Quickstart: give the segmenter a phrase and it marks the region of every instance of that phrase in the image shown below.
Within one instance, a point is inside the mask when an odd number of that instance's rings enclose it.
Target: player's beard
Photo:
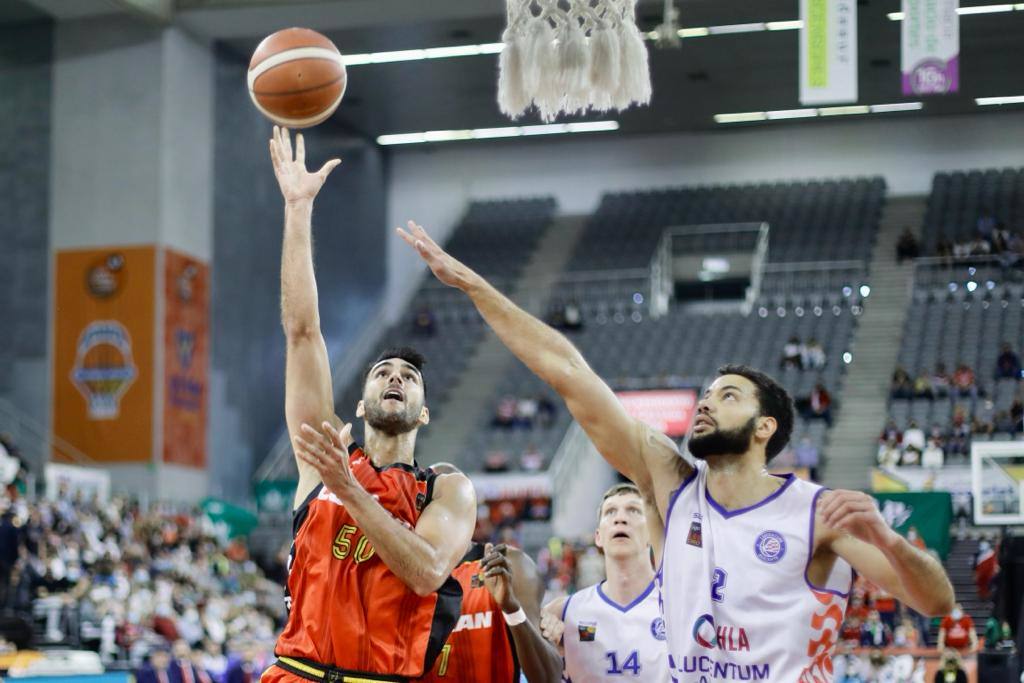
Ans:
[[[382,400],[364,400],[366,422],[375,430],[393,437],[407,433],[419,427],[419,418],[423,407],[417,408],[402,402],[403,410],[396,412],[387,412],[382,407]]]
[[[756,427],[756,417],[752,417],[747,423],[740,427],[730,430],[716,428],[709,433],[702,435],[692,435],[688,442],[688,450],[696,458],[701,459],[721,455],[741,455],[749,449],[752,436]]]

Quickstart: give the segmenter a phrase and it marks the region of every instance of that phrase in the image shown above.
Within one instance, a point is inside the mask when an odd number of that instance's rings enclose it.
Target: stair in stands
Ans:
[[[869,281],[871,289],[852,344],[852,362],[848,369],[838,417],[831,433],[829,451],[824,474],[824,482],[834,488],[865,489],[869,484],[869,473],[875,462],[875,443],[886,417],[889,385],[899,350],[902,331],[907,314],[913,275],[913,263],[897,265],[895,261],[896,245],[903,228],[920,226],[926,207],[926,197],[889,198],[884,209],[870,267]]]

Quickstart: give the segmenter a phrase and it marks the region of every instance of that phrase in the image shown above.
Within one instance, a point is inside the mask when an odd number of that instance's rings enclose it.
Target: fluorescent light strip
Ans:
[[[598,121],[596,122],[582,122],[563,124],[553,124],[477,129],[443,130],[413,133],[382,135],[377,138],[378,144],[388,146],[393,145],[416,144],[465,140],[476,140],[543,135],[614,131],[619,129],[618,121]]]
[[[773,121],[845,115],[861,115],[871,113],[882,113],[918,110],[923,108],[923,102],[906,102],[874,105],[860,105],[814,108],[805,108],[756,112],[746,112],[714,115],[715,122],[719,124],[752,122],[769,120]]]
[[[346,67],[363,65],[411,61],[496,54],[501,52],[504,47],[504,43],[489,43],[485,44],[440,47],[432,48],[343,55],[343,59]]]
[[[976,98],[975,100],[977,105],[981,106],[985,106],[1009,104],[1019,104],[1024,103],[1024,96],[1004,96],[1002,97],[994,97]]]
[[[1008,12],[1016,10],[1019,11],[1024,11],[1024,3],[1018,3],[1016,4],[1000,4],[959,7],[956,9],[958,15],[971,15]],[[905,17],[904,12],[891,12],[886,15],[892,21],[902,21]]]
[[[723,35],[756,32],[794,30],[802,28],[803,24],[801,20],[760,22],[704,27],[690,27],[679,29],[676,33],[682,38],[704,37],[710,35]],[[657,37],[657,32],[651,32],[646,35],[652,40]]]

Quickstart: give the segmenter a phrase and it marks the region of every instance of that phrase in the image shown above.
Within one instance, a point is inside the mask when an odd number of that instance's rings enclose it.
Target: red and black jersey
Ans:
[[[460,565],[454,569],[452,576],[457,579],[463,590],[462,608],[459,620],[431,671],[417,680],[429,683],[473,683],[485,681],[495,683],[517,683],[519,679],[519,667],[512,638],[500,608],[484,584],[482,567],[483,545],[474,543]]]
[[[383,562],[341,501],[320,483],[294,513],[292,547],[286,593],[289,617],[275,649],[276,655],[307,660],[338,669],[406,677],[418,677],[432,667],[458,618],[462,591],[457,581],[450,577],[438,591],[422,598],[406,585]],[[352,472],[363,487],[403,525],[414,529],[421,512],[431,500],[436,474],[402,463],[376,469],[359,447],[350,447]]]

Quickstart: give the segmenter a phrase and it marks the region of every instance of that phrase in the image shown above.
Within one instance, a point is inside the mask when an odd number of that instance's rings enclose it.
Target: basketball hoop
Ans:
[[[498,99],[500,111],[513,118],[521,116],[533,103],[544,121],[552,121],[559,113],[578,114],[590,109],[595,111],[622,110],[634,104],[647,104],[652,96],[647,51],[635,22],[635,0],[507,0],[507,26],[502,37],[505,46],[501,54]]]

